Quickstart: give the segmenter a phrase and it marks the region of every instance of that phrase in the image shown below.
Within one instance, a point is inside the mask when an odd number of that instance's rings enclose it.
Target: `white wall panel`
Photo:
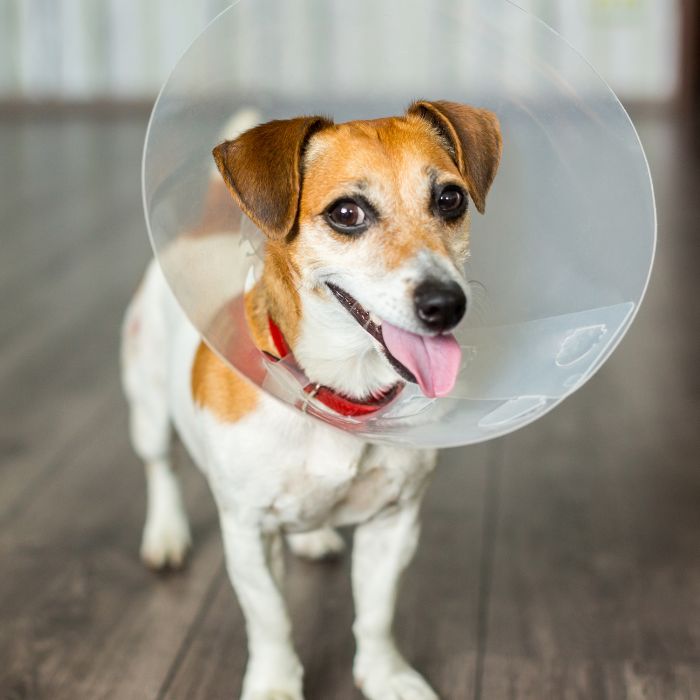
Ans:
[[[228,0],[21,0],[0,0],[0,98],[64,98],[71,99],[152,97],[183,50],[209,20],[228,5]],[[552,24],[592,62],[622,97],[630,99],[666,99],[674,94],[678,80],[679,13],[677,0],[517,0],[518,4]],[[327,32],[328,42],[352,40],[353,32],[376,32],[378,37],[376,56],[358,56],[358,61],[372,62],[382,72],[381,25],[350,0],[339,2],[329,0],[323,11],[312,16],[303,10],[312,5],[312,0],[289,0],[284,10],[288,33],[273,46],[262,46],[255,30],[264,26],[266,19],[249,0],[243,10],[249,29],[232,38],[239,56],[236,68],[244,72],[247,65],[269,62],[271,66],[281,65],[281,78],[301,95],[308,72],[328,70],[305,49],[312,32]],[[461,61],[469,61],[469,47],[460,46],[447,23],[438,21],[433,11],[437,0],[380,0],[394,10],[385,17],[400,22],[402,2],[416,2],[425,8],[425,40],[435,44],[436,60],[453,57],[453,62],[445,60],[439,70],[454,70],[458,80]],[[400,66],[393,66],[391,79],[402,85],[411,79],[410,73],[402,74]],[[529,51],[532,37],[521,36],[517,50]],[[515,86],[520,84],[521,75],[508,76]],[[493,0],[464,0],[466,6]],[[353,65],[343,69],[352,75]]]

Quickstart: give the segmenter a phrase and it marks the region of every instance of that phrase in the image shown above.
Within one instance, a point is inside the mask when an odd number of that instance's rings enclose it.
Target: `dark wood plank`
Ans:
[[[9,356],[3,355],[0,364],[4,371],[0,377],[0,387],[5,397],[0,413],[4,416],[0,426],[0,451],[4,457],[0,477],[0,513],[6,509],[24,485],[32,482],[34,474],[41,472],[57,453],[74,440],[76,435],[86,435],[92,421],[99,413],[101,421],[108,417],[101,412],[122,404],[118,399],[118,352],[120,319],[130,294],[125,287],[130,279],[135,282],[133,270],[126,271],[124,266],[116,265],[116,270],[104,270],[104,285],[92,293],[86,284],[86,297],[73,301],[71,294],[55,295],[57,305],[73,305],[73,311],[65,314],[65,321],[43,318],[17,344],[15,353]],[[60,311],[54,311],[54,317],[62,318]]]
[[[17,502],[35,489],[36,481],[51,471],[56,458],[77,441],[88,439],[96,421],[108,420],[116,405],[122,407],[118,394],[118,336],[121,316],[148,256],[141,215],[138,208],[138,185],[118,191],[107,188],[94,195],[94,207],[101,212],[88,245],[76,245],[69,227],[51,229],[56,236],[66,238],[65,260],[58,266],[55,260],[42,271],[7,287],[2,310],[3,330],[11,333],[0,347],[0,389],[5,399],[0,404],[0,454],[3,458],[0,473],[0,518],[5,518]],[[101,141],[113,134],[115,142],[122,142],[125,134],[136,144],[141,134],[129,126],[124,133],[118,128],[105,129]],[[25,252],[25,257],[35,273],[44,260],[44,248],[37,246]],[[124,180],[131,181],[128,170],[133,166],[125,162]],[[126,213],[116,218],[112,217],[116,205]],[[27,221],[19,215],[17,225],[23,227]],[[104,153],[95,150],[93,156],[98,160]],[[81,208],[79,197],[71,206]],[[44,215],[51,220],[50,210]]]
[[[61,466],[61,477],[45,481],[36,497],[0,536],[0,555],[6,575],[0,579],[0,659],[0,697],[31,698],[127,698],[156,696],[222,563],[217,524],[207,487],[193,469],[183,470],[188,504],[192,518],[195,553],[186,573],[159,577],[144,568],[137,555],[145,504],[142,469],[125,444],[126,424],[123,414],[118,413],[115,419],[97,424],[91,440],[83,443]]]
[[[78,248],[66,222],[54,232],[65,239],[51,249],[65,261],[58,266],[56,256],[44,268],[43,247],[23,248],[27,269],[46,273],[11,284],[12,299],[20,310],[33,296],[47,300],[16,329],[0,356],[1,403],[0,444],[2,467],[0,474],[0,559],[4,575],[0,580],[0,698],[125,698],[156,697],[222,567],[217,524],[207,487],[192,468],[184,470],[196,548],[190,572],[169,578],[155,577],[142,566],[137,554],[145,504],[142,468],[128,446],[125,405],[118,387],[118,338],[121,315],[147,257],[137,184],[131,177],[132,161],[122,160],[121,177],[132,181],[130,187],[89,191],[97,200],[89,209],[100,234]],[[136,154],[142,133],[115,123],[96,127],[100,142],[131,143]],[[16,218],[20,230],[32,219],[21,213]],[[82,150],[98,161],[105,153],[87,148]],[[45,167],[60,165],[48,159]],[[44,217],[51,219],[50,205]],[[57,141],[62,129],[55,127]],[[82,205],[78,196],[72,206]]]
[[[642,124],[656,178],[661,217],[661,241],[654,283],[636,324],[605,370],[572,399],[530,428],[496,443],[446,452],[425,509],[422,543],[400,599],[397,630],[407,654],[446,699],[636,698],[700,698],[700,433],[697,293],[700,165],[670,120],[653,119]],[[147,257],[135,166],[143,138],[138,123],[0,125],[0,234],[2,238],[0,328],[14,331],[0,344],[0,560],[4,574],[0,580],[0,698],[235,698],[246,660],[242,619],[223,569],[218,528],[207,487],[180,453],[197,546],[191,566],[180,576],[157,578],[142,569],[137,552],[144,503],[142,469],[127,445],[125,408],[117,383],[117,338],[121,313]],[[334,565],[311,565],[291,559],[288,593],[298,647],[305,665],[307,698],[359,698],[351,683],[352,642],[348,558]],[[55,236],[44,234],[53,220]]]
[[[5,337],[1,353],[10,353],[22,342],[25,332],[49,321],[56,324],[80,313],[79,303],[109,291],[104,289],[103,274],[114,270],[127,283],[125,269],[133,268],[136,258],[145,261],[147,250],[137,166],[143,129],[130,126],[122,130],[103,131],[102,137],[87,138],[81,149],[76,146],[74,135],[57,132],[56,140],[63,144],[58,161],[43,162],[43,169],[53,171],[56,192],[55,201],[30,187],[31,197],[14,214],[0,217],[0,234],[3,245],[3,255],[0,259],[0,309]],[[28,154],[20,150],[7,165],[9,170]],[[76,161],[97,165],[101,172],[83,164],[77,173],[70,165]],[[56,169],[67,169],[63,177],[57,177]],[[32,172],[42,169],[37,162],[31,167]],[[97,128],[93,125],[85,135],[89,137]],[[37,146],[28,148],[31,155]]]
[[[48,261],[55,250],[63,249],[75,239],[88,238],[92,231],[91,221],[113,202],[103,196],[128,189],[138,192],[140,185],[140,156],[146,120],[136,119],[119,123],[116,128],[93,121],[0,122],[0,142],[3,146],[3,167],[0,171],[0,234],[5,254],[0,262],[1,284],[5,283],[7,274],[17,275],[27,262]],[[140,210],[140,199],[135,199],[133,209]]]
[[[641,663],[632,661],[608,662],[604,660],[540,659],[491,656],[488,663],[489,675],[482,697],[494,700],[524,698],[542,700],[585,700],[609,698],[613,700],[643,700],[652,699],[675,700],[696,700],[700,675],[696,664]]]
[[[697,256],[697,197],[700,169],[666,122],[651,122],[642,130],[657,180],[661,237],[656,268],[648,299],[633,329],[605,368],[579,393],[539,423],[504,440],[492,584],[487,604],[486,652],[480,698],[610,698],[686,699],[700,697],[700,450],[697,345],[698,304],[687,302],[698,295]]]
[[[423,531],[417,556],[405,576],[397,614],[397,637],[405,654],[426,676],[444,698],[464,698],[473,696],[477,648],[479,573],[485,478],[491,457],[491,446],[481,445],[467,450],[453,450],[444,452],[424,508]],[[305,668],[305,697],[309,700],[355,700],[361,697],[353,686],[351,669],[354,646],[351,633],[352,607],[349,575],[349,555],[340,561],[320,564],[304,562],[289,556],[287,595],[294,624],[296,645]],[[191,643],[164,695],[171,700],[235,696],[240,688],[246,655],[245,636],[242,617],[228,581],[224,579],[198,629],[194,629]]]

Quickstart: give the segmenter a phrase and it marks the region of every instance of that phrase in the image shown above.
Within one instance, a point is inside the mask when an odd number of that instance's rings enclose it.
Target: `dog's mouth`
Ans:
[[[365,331],[381,345],[384,355],[395,370],[406,381],[417,383],[425,395],[431,398],[445,396],[452,390],[456,381],[461,362],[461,348],[452,334],[433,336],[425,336],[407,331],[375,318],[350,294],[333,283],[325,282],[335,297]]]
[[[385,343],[381,324],[376,323],[372,320],[371,315],[357,300],[344,290],[331,283],[326,283],[329,288],[336,298],[366,332],[379,342],[387,359],[400,376],[407,381],[414,383],[418,383],[417,379],[413,373],[397,359],[393,355]]]

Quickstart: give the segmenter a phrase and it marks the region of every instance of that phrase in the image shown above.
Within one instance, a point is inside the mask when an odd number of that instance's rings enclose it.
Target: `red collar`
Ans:
[[[352,399],[328,387],[315,383],[310,382],[302,389],[309,395],[335,412],[343,416],[354,417],[372,414],[384,407],[394,400],[403,388],[403,384],[399,382],[378,396],[363,401],[356,399]],[[282,332],[276,323],[268,315],[268,324],[271,337],[279,356],[270,358],[276,361],[292,354]]]

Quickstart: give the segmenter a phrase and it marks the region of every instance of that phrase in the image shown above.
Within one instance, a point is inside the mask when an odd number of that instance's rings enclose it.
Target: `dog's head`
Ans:
[[[471,205],[481,213],[500,160],[502,145],[498,121],[491,112],[455,103],[416,101],[402,117],[335,124],[323,117],[305,117],[262,124],[215,148],[214,157],[228,187],[241,208],[268,237],[263,281],[268,306],[309,378],[352,396],[366,396],[395,384],[399,377],[418,382],[426,396],[442,396],[451,390],[459,368],[460,350],[450,331],[460,322],[470,304],[462,267],[468,254]]]

